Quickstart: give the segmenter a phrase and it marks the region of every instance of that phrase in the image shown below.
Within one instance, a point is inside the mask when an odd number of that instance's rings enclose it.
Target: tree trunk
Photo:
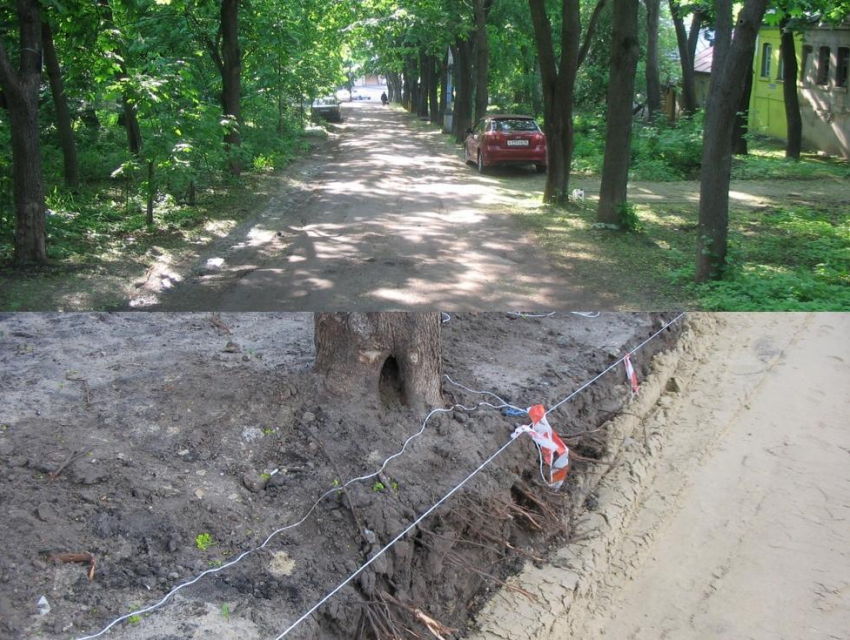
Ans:
[[[466,131],[473,125],[472,116],[473,91],[472,78],[472,48],[470,42],[466,40],[458,40],[456,44],[457,55],[455,59],[456,77],[456,99],[454,103],[453,129],[457,143],[462,143],[466,138]]]
[[[385,313],[315,313],[315,318],[316,372],[324,377],[327,389],[333,393],[353,397],[363,396],[379,400],[386,406],[397,404],[407,405],[418,411],[442,404],[441,391],[442,374],[440,330],[440,315],[436,312]]]
[[[242,163],[237,149],[241,146],[241,135],[240,131],[241,119],[241,53],[238,40],[238,20],[239,0],[222,0],[221,10],[222,58],[223,65],[222,74],[222,103],[224,116],[231,120],[224,137],[224,141],[229,154],[228,167],[231,174],[239,176],[242,170]]]
[[[639,52],[638,29],[638,0],[614,0],[611,48],[611,65],[608,85],[606,138],[597,221],[606,224],[619,224],[618,209],[627,200],[627,191],[632,121],[632,109],[636,68]]]
[[[476,47],[475,86],[475,98],[474,121],[478,120],[486,115],[489,99],[489,74],[490,54],[487,30],[487,17],[492,4],[492,0],[474,0],[475,41]]]
[[[154,180],[154,164],[153,160],[148,160],[148,168],[147,189],[148,193],[146,207],[146,224],[150,227],[152,227],[154,223],[153,211],[154,207],[154,201],[156,190]]]
[[[442,66],[438,64],[438,59],[434,56],[429,56],[428,61],[431,77],[431,81],[429,85],[429,112],[430,122],[436,124],[440,123],[441,119],[441,111],[439,98],[441,77],[445,75],[442,72]]]
[[[688,32],[688,36],[687,40],[688,44],[688,50],[692,64],[695,60],[695,55],[701,29],[702,25],[705,20],[705,15],[702,10],[696,9],[693,13],[690,27]]]
[[[732,148],[731,130],[744,87],[746,74],[751,71],[741,60],[752,60],[756,38],[768,0],[747,0],[740,13],[734,39],[732,39],[732,0],[716,0],[716,38],[712,69],[712,80],[707,103],[704,134],[695,278],[698,283],[722,277],[727,255],[729,190]]]
[[[543,87],[544,125],[547,141],[547,177],[543,198],[544,202],[559,204],[568,203],[568,195],[574,139],[573,123],[574,87],[579,64],[587,50],[586,46],[579,47],[581,29],[579,0],[562,0],[562,12],[561,55],[560,64],[556,63],[550,20],[546,12],[544,0],[529,0]],[[592,32],[592,20],[588,28],[588,33]],[[599,2],[596,8],[600,10],[603,3]],[[584,42],[589,47],[589,36]]]
[[[694,67],[694,59],[690,52],[688,37],[684,24],[684,20],[681,14],[681,9],[676,0],[669,0],[670,9],[674,24],[676,34],[682,74],[682,109],[685,114],[693,114],[697,109]]]
[[[733,138],[733,155],[748,155],[748,142],[747,138],[749,118],[749,108],[753,82],[752,59],[749,66],[749,71],[745,77],[744,91],[742,91],[734,122],[732,134]]]
[[[40,84],[42,55],[39,4],[37,0],[17,0],[17,12],[19,23],[20,63],[17,71],[13,68],[4,46],[0,41],[0,85],[6,98],[12,146],[13,184],[15,210],[16,214],[14,256],[15,264],[38,263],[47,263],[46,240],[46,209],[39,143],[38,112],[38,96]]]
[[[75,188],[79,186],[79,171],[75,141],[72,125],[59,62],[49,24],[45,20],[42,24],[42,38],[44,49],[44,55],[53,99],[57,116],[57,125],[60,136],[60,142],[63,154],[65,183],[68,187]]]
[[[420,85],[420,91],[418,109],[417,115],[421,118],[429,118],[429,99],[431,91],[431,86],[433,82],[433,69],[430,57],[421,52],[419,59],[419,71],[421,80]]]
[[[785,17],[780,23],[781,37],[781,54],[783,58],[784,69],[783,92],[787,125],[787,133],[786,158],[799,160],[802,146],[802,124],[797,87],[798,69],[793,31],[788,29],[789,18]]]
[[[644,0],[647,12],[646,17],[646,46],[645,73],[647,97],[647,118],[651,123],[661,111],[661,93],[658,51],[660,0]]]
[[[439,87],[438,118],[437,122],[441,123],[446,111],[447,101],[448,75],[448,55],[445,54],[439,64],[438,72],[440,76]]]

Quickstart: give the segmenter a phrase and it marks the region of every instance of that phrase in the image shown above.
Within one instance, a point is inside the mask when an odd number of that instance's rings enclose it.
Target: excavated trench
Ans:
[[[353,403],[327,397],[309,368],[313,352],[310,315],[276,314],[273,320],[251,314],[216,317],[175,314],[167,318],[114,314],[40,318],[22,329],[16,316],[1,319],[9,341],[0,350],[9,395],[4,398],[0,503],[8,515],[0,527],[8,551],[0,561],[0,627],[5,637],[77,638],[102,628],[117,616],[146,607],[203,570],[218,569],[286,523],[298,522],[320,495],[349,478],[373,472],[420,428],[423,417],[402,404],[398,378],[389,370],[380,397]],[[288,638],[462,637],[474,629],[473,617],[499,588],[532,602],[539,598],[510,579],[528,566],[543,566],[575,536],[575,520],[592,504],[594,487],[622,443],[622,434],[606,427],[614,417],[630,412],[631,397],[620,366],[551,414],[550,421],[576,454],[566,487],[554,493],[540,481],[536,448],[527,437],[520,437],[436,511],[294,629]],[[176,594],[164,607],[118,623],[110,638],[178,640],[207,637],[246,640],[275,637],[505,444],[523,419],[485,407],[438,414],[379,475],[349,485],[319,503],[302,525],[278,532],[264,549]],[[674,314],[605,314],[595,319],[573,316],[527,319],[495,314],[458,314],[442,329],[444,371],[472,388],[488,390],[517,405],[554,404],[660,329]],[[631,358],[642,381],[651,373],[653,356],[674,346],[684,323],[666,329]],[[90,582],[82,565],[53,563],[51,554],[87,551],[97,557],[97,572]],[[470,406],[487,398],[445,383],[445,401]],[[44,594],[52,609],[39,616],[35,605]],[[49,476],[68,459],[73,459],[52,482]]]

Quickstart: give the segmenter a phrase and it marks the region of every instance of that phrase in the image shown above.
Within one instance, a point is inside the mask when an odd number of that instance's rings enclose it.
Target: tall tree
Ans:
[[[713,56],[712,77],[707,104],[703,140],[702,168],[695,277],[697,282],[721,278],[726,263],[728,240],[729,185],[731,173],[732,139],[731,132],[747,74],[751,65],[740,62],[752,60],[757,34],[767,6],[767,0],[746,0],[739,16],[734,39],[732,37],[732,0],[715,0],[716,22],[716,37]]]
[[[653,121],[661,110],[661,93],[659,63],[658,57],[659,51],[659,26],[660,0],[644,0],[646,11],[646,45],[645,70],[647,119]]]
[[[64,162],[64,173],[66,185],[75,189],[79,184],[79,167],[75,139],[60,64],[53,40],[52,29],[45,19],[42,23],[42,37],[45,61],[55,109],[57,116],[57,126],[59,133]]]
[[[20,57],[17,71],[13,66],[4,44],[0,40],[0,86],[5,96],[11,127],[15,215],[16,213],[14,259],[17,264],[47,263],[45,190],[41,166],[38,121],[38,95],[41,77],[42,45],[40,9],[38,0],[17,0],[16,8],[19,25]]]
[[[619,208],[626,202],[630,153],[635,74],[639,52],[638,29],[638,0],[614,0],[610,71],[608,87],[606,139],[599,202],[596,221],[606,224],[619,224]]]
[[[681,67],[682,79],[682,109],[687,115],[696,112],[697,104],[695,84],[694,61],[695,47],[698,36],[700,23],[697,17],[702,13],[695,13],[691,28],[690,35],[686,30],[684,22],[685,9],[678,0],[669,0],[670,11],[674,24]],[[691,40],[688,35],[693,36],[694,49],[691,48]]]
[[[579,68],[588,51],[599,15],[606,4],[606,0],[598,0],[590,19],[582,43],[581,34],[580,0],[560,0],[560,57],[556,56],[555,43],[545,0],[529,0],[543,88],[544,116],[544,126],[547,139],[548,171],[543,197],[544,202],[563,203],[568,201],[569,187],[574,139],[573,118],[575,82]]]
[[[229,148],[229,169],[232,174],[237,176],[241,174],[242,168],[242,162],[237,150],[241,145],[241,137],[240,128],[242,119],[241,112],[241,89],[242,59],[239,38],[238,16],[240,0],[222,0],[221,11],[221,49],[222,103],[224,116],[229,120],[224,138],[225,145]]]
[[[476,61],[475,70],[475,113],[474,117],[476,121],[485,116],[489,101],[490,49],[487,28],[487,19],[492,6],[493,0],[474,0]]]
[[[780,49],[783,62],[783,95],[787,127],[785,156],[790,159],[799,160],[802,146],[802,119],[797,88],[798,74],[798,68],[794,38],[794,31],[790,28],[791,18],[785,13],[780,23],[781,38]]]
[[[316,313],[314,320],[314,335],[316,350],[315,371],[324,378],[328,390],[339,395],[364,396],[386,404],[399,403],[420,410],[427,406],[436,406],[442,403],[441,392],[442,374],[439,312],[417,312],[413,313]]]

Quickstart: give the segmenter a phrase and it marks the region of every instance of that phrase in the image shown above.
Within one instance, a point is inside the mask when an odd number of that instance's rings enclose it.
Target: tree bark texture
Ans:
[[[658,56],[660,0],[644,0],[646,8],[646,43],[645,76],[647,96],[646,104],[647,108],[647,117],[649,121],[653,121],[661,111],[661,94],[660,77]]]
[[[54,45],[52,31],[50,26],[45,20],[42,24],[42,38],[44,50],[44,55],[54,104],[57,116],[57,125],[60,137],[60,143],[63,154],[64,166],[64,174],[66,185],[75,189],[79,184],[79,169],[75,141],[67,99],[59,61]]]
[[[697,108],[694,67],[694,57],[690,52],[688,37],[685,27],[681,8],[676,0],[668,0],[676,34],[682,74],[682,109],[685,114],[693,114]]]
[[[421,118],[429,118],[429,100],[431,91],[431,87],[434,80],[433,66],[430,57],[421,52],[419,59],[420,91],[417,115]]]
[[[786,158],[799,160],[802,146],[802,122],[797,85],[799,71],[797,63],[796,50],[793,31],[788,28],[789,19],[785,18],[780,22],[781,38],[781,54],[783,58],[784,69],[783,92],[787,126]]]
[[[429,92],[428,96],[429,108],[429,118],[431,123],[440,123],[441,119],[441,111],[439,98],[441,79],[444,75],[442,67],[435,56],[428,56],[428,63],[431,76],[431,81],[429,85]]]
[[[734,122],[732,134],[733,138],[733,144],[732,146],[734,155],[748,155],[748,142],[747,138],[749,121],[749,108],[753,82],[752,59],[749,66],[749,73],[746,74],[745,79],[744,90],[742,91]]]
[[[560,204],[568,202],[568,195],[574,139],[573,119],[574,97],[574,87],[580,59],[580,39],[581,29],[579,0],[562,0],[561,61],[556,62],[550,21],[546,12],[544,0],[529,0],[543,87],[544,124],[547,141],[547,178],[543,196],[544,202]]]
[[[632,122],[632,110],[636,69],[639,52],[638,27],[638,0],[614,0],[611,49],[611,63],[608,87],[606,140],[597,217],[598,222],[609,224],[619,224],[618,208],[627,200],[627,192]]]
[[[222,75],[222,102],[224,115],[231,120],[224,137],[224,141],[229,153],[228,168],[231,174],[237,176],[241,174],[242,164],[237,151],[241,144],[241,52],[238,39],[238,22],[239,0],[222,0],[221,9],[221,17],[222,51],[221,56],[223,64]]]
[[[767,0],[747,0],[740,13],[734,39],[732,39],[732,0],[716,0],[716,36],[712,70],[712,79],[706,109],[702,162],[696,265],[696,281],[701,282],[722,277],[726,262],[728,239],[728,217],[732,146],[731,130],[750,66],[740,61],[751,61],[754,53],[756,36],[766,9]]]
[[[15,228],[14,259],[16,264],[47,263],[46,240],[46,214],[44,184],[41,166],[38,120],[38,98],[41,75],[42,45],[40,13],[38,0],[17,0],[17,12],[19,23],[19,41],[21,49],[19,69],[14,69],[4,47],[0,41],[0,85],[6,98],[12,143],[13,185],[16,220]]]
[[[453,126],[456,142],[461,143],[466,139],[466,130],[472,126],[473,87],[472,74],[472,46],[468,40],[457,40],[456,45],[455,67],[456,73],[456,99],[454,105]]]
[[[486,115],[489,99],[489,74],[490,56],[489,41],[487,31],[487,18],[492,5],[492,0],[474,0],[475,44],[476,54],[475,77],[475,97],[474,120],[477,121]]]
[[[421,312],[399,313],[386,312],[382,313],[316,313],[314,317],[316,354],[314,371],[324,377],[327,390],[333,393],[353,397],[364,396],[379,399],[387,406],[398,402],[418,410],[442,404],[441,390],[442,378],[440,324],[440,314],[436,312]]]

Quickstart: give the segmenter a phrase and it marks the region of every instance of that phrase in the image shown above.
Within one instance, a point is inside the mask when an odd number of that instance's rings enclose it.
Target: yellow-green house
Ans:
[[[848,74],[850,70],[850,26],[815,26],[794,37],[798,68],[798,94],[803,125],[803,142],[804,148],[850,159],[850,98],[848,94]],[[749,126],[751,131],[765,134],[785,140],[787,126],[783,93],[784,66],[781,54],[779,28],[763,26],[759,33],[754,60],[753,88],[751,93]]]

